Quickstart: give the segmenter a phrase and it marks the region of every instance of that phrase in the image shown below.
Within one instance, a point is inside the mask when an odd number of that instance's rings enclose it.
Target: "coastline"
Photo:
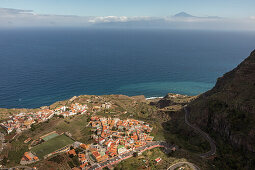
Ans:
[[[83,96],[124,96],[132,98],[137,98],[137,97],[141,98],[141,96],[147,101],[148,100],[159,100],[164,98],[166,96],[157,96],[145,97],[145,95],[139,95],[131,96],[121,94],[117,94],[101,95],[90,95],[84,94],[86,95],[73,96],[69,98],[62,100],[56,101],[51,104],[47,106],[43,105],[38,107],[33,108],[25,107],[15,107],[11,108],[5,107],[0,107],[0,114],[2,110],[11,110],[15,111],[23,109],[21,110],[30,110],[41,109],[45,108],[50,107],[55,104],[57,103],[66,102],[71,102],[75,99]],[[168,93],[165,95],[170,94],[180,95],[187,96],[194,96],[192,95],[187,95],[175,93],[170,93],[172,92]],[[193,95],[196,96],[198,95]]]
[[[47,106],[42,105],[42,106],[37,107],[33,108],[25,107],[14,107],[10,108],[6,107],[0,107],[0,113],[2,109],[3,110],[21,110],[19,109],[29,110],[40,109],[44,107],[49,107],[55,104],[56,103],[67,101],[70,101],[74,99],[74,98],[78,98],[82,96],[120,96],[118,95],[122,96],[126,96],[131,98],[135,98],[141,96],[142,96],[146,99],[144,100],[148,100],[161,99],[165,97],[163,96],[157,96],[145,97],[145,95],[141,95],[131,96],[120,94],[110,94],[108,95],[87,95],[73,96],[70,98],[69,98],[62,100],[56,101],[51,104]],[[177,93],[172,93],[175,94]]]
[[[157,96],[147,97],[143,95],[131,96],[119,94],[111,94],[107,95],[86,95],[74,96],[70,98],[63,100],[57,101],[51,104],[46,106],[42,106],[34,108],[0,108],[0,121],[2,120],[9,119],[7,118],[16,114],[23,113],[36,112],[43,109],[54,109],[58,106],[61,105],[65,105],[73,103],[73,102],[85,97],[96,97],[94,98],[101,97],[106,97],[110,99],[115,97],[118,96],[118,97],[121,96],[121,97],[133,99],[144,102],[155,102],[165,98],[165,96]],[[180,94],[174,93],[169,93],[165,95],[168,96],[168,94],[179,95],[183,96]],[[184,96],[188,96],[189,95],[182,95]]]

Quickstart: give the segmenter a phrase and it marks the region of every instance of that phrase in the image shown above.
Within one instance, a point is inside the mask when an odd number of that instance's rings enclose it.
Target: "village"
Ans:
[[[132,157],[136,154],[140,155],[143,151],[157,147],[164,147],[171,151],[172,147],[165,143],[166,142],[153,141],[154,137],[150,135],[153,129],[148,123],[130,118],[123,120],[117,117],[105,117],[97,115],[96,113],[101,110],[109,109],[114,106],[111,103],[107,102],[97,104],[90,107],[86,104],[81,104],[77,102],[69,105],[62,105],[53,109],[45,108],[33,113],[20,113],[11,117],[0,124],[4,128],[8,134],[15,132],[15,134],[19,134],[26,130],[33,128],[33,125],[36,124],[47,121],[53,117],[62,118],[71,117],[75,115],[84,115],[89,116],[90,120],[86,126],[91,128],[91,133],[90,137],[93,142],[89,144],[85,144],[74,139],[71,133],[67,132],[58,133],[55,131],[43,135],[38,139],[28,138],[23,142],[29,144],[29,150],[25,152],[20,161],[21,166],[27,165],[35,163],[39,161],[53,157],[55,155],[66,153],[71,158],[76,158],[79,162],[79,166],[72,167],[75,169],[101,169],[104,167],[115,164],[125,159]],[[154,161],[160,162],[162,158],[158,158]]]
[[[71,137],[67,134],[57,134],[55,131],[40,137],[45,142],[33,148],[29,152],[25,152],[22,158],[20,164],[25,165],[30,164],[40,160],[38,158],[44,159],[55,154],[60,153],[66,152],[71,157],[78,157],[80,164],[79,169],[88,169],[94,166],[98,166],[98,163],[103,163],[107,161],[112,158],[118,158],[122,155],[128,154],[128,157],[133,155],[135,150],[140,147],[144,147],[149,144],[152,144],[153,138],[150,134],[152,128],[145,122],[132,119],[121,120],[118,118],[106,118],[104,117],[92,116],[88,125],[90,126],[93,133],[90,138],[93,138],[94,143],[85,145],[87,144],[72,140],[66,138]],[[43,156],[39,154],[41,154],[42,150],[48,150],[42,146],[44,145],[48,147],[50,143],[56,142],[59,137],[64,138],[71,141],[65,145],[61,146],[57,145],[51,153],[47,152]]]
[[[122,155],[126,153],[134,150],[134,149],[145,145],[153,140],[153,137],[148,134],[153,130],[149,125],[142,121],[138,121],[133,119],[121,120],[117,118],[111,119],[113,118],[108,118],[93,116],[95,117],[91,117],[90,125],[92,126],[92,131],[95,133],[91,137],[93,138],[95,143],[85,147],[85,144],[82,144],[81,147],[86,148],[86,155],[79,155],[82,164],[81,168],[89,164],[92,165],[98,162],[103,162],[113,157]],[[72,155],[74,152],[74,150],[70,150],[68,153]],[[89,159],[85,162],[85,157]]]

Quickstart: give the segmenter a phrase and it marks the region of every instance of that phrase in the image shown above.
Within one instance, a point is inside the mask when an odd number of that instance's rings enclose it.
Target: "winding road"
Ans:
[[[210,136],[206,133],[202,131],[202,130],[195,126],[191,124],[188,120],[189,115],[190,113],[187,108],[187,106],[184,107],[185,113],[185,123],[192,128],[199,134],[203,137],[209,142],[211,150],[210,148],[210,152],[209,150],[208,152],[198,155],[203,158],[208,158],[216,154],[216,146],[214,142]]]
[[[175,170],[175,169],[185,165],[187,165],[194,170],[200,170],[200,168],[193,164],[189,162],[179,162],[177,163],[176,163],[170,166],[167,170]]]
[[[200,157],[204,158],[208,158],[216,154],[216,146],[214,142],[210,136],[206,133],[194,125],[191,124],[188,120],[189,115],[190,113],[186,106],[184,107],[185,113],[185,123],[192,128],[199,134],[207,140],[210,145],[211,150],[207,152],[199,155]],[[186,165],[190,166],[193,170],[200,170],[200,168],[193,164],[189,162],[179,162],[170,166],[167,170],[175,170],[175,169],[180,167],[186,164]]]
[[[13,170],[20,169],[29,170],[33,170],[33,168],[26,166],[17,166],[10,168],[5,168],[8,170]]]

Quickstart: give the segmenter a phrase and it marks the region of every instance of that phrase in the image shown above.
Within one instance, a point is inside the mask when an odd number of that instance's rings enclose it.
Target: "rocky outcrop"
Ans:
[[[200,127],[204,129],[212,132],[216,132],[228,139],[233,146],[246,150],[253,152],[255,152],[255,83],[255,49],[247,59],[246,59],[239,65],[233,70],[225,74],[217,80],[215,87],[211,90],[205,93],[195,100],[190,104],[191,116],[191,121],[196,124]]]
[[[157,107],[161,109],[169,106],[178,105],[184,106],[185,105],[195,98],[194,96],[180,95],[181,94],[168,93],[165,97],[159,100],[160,101],[152,102],[149,104],[154,105]]]

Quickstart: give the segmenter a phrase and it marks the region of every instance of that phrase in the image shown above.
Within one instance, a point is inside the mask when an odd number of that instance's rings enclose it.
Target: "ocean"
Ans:
[[[218,78],[238,65],[242,60],[246,58],[255,47],[255,32],[192,31],[176,30],[153,30],[103,29],[65,29],[61,28],[49,29],[36,29],[22,29],[0,30],[0,107],[5,108],[34,108],[51,104],[60,100],[64,100],[76,95],[91,95],[122,94],[131,96],[138,95],[144,95],[147,97],[158,97],[163,96],[170,92],[189,95],[196,95],[204,92],[212,88]]]

